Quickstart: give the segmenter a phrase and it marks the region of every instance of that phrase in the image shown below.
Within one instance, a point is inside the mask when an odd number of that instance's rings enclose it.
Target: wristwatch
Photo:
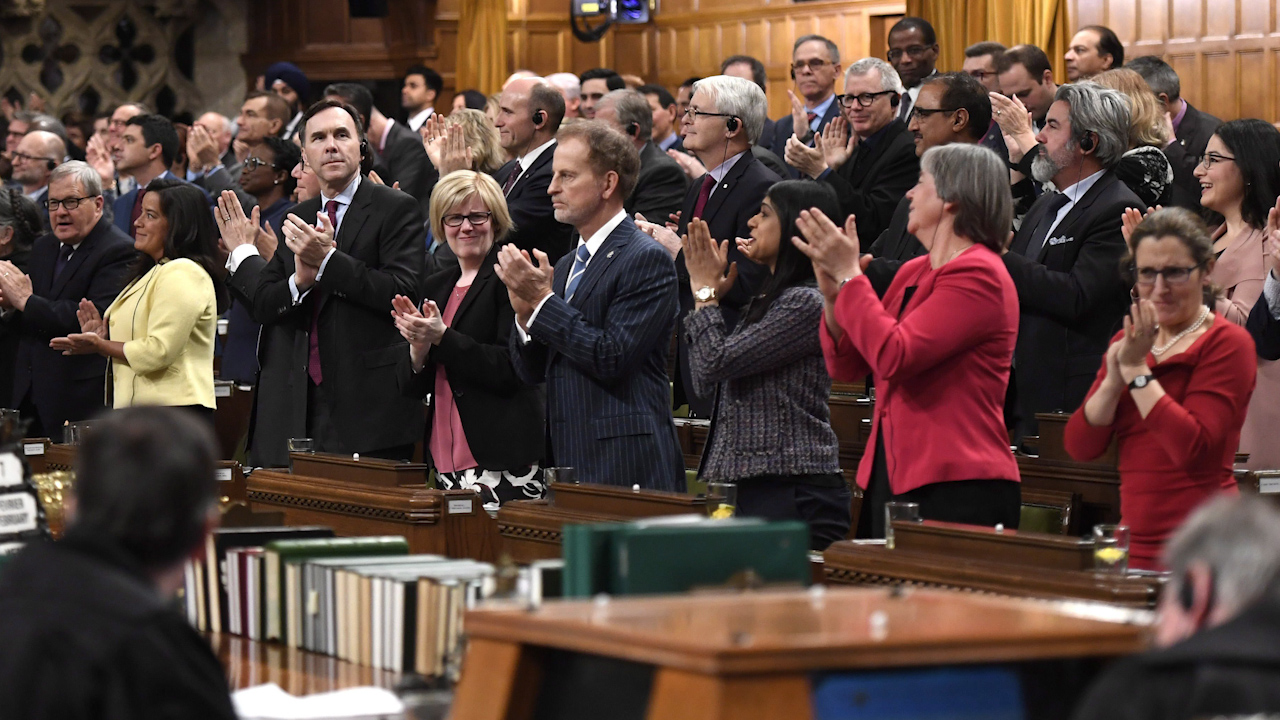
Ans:
[[[1128,385],[1129,389],[1141,389],[1145,387],[1155,380],[1154,375],[1150,374],[1136,376]]]
[[[710,286],[703,286],[694,293],[695,301],[705,303],[717,298],[716,289]]]

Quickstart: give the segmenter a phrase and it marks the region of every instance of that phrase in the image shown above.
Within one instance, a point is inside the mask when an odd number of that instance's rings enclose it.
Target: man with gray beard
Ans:
[[[1035,412],[1074,411],[1083,400],[1101,364],[1111,338],[1129,307],[1129,295],[1119,273],[1119,263],[1126,250],[1121,231],[1121,216],[1128,207],[1143,209],[1137,196],[1112,172],[1127,148],[1130,111],[1124,96],[1089,81],[1059,87],[1036,141],[1044,147],[1031,166],[1034,178],[1059,190],[1046,193],[1031,207],[1003,259],[1018,291],[1021,315],[1014,362],[1018,438],[1038,434]]]

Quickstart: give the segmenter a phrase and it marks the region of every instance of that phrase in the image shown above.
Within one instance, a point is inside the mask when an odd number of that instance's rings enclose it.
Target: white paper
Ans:
[[[301,697],[293,696],[273,683],[243,689],[232,694],[232,700],[240,720],[357,720],[387,718],[397,719],[405,713],[403,703],[390,691],[374,687],[360,687]]]

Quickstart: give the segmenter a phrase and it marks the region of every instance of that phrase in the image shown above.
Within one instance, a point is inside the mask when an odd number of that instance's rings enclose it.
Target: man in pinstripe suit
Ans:
[[[553,270],[545,254],[534,249],[534,257],[510,244],[500,250],[497,272],[507,286],[516,317],[517,331],[510,336],[514,369],[526,383],[546,382],[551,464],[576,468],[580,481],[665,490],[683,490],[682,458],[669,408],[669,386],[666,371],[668,345],[677,311],[677,278],[670,254],[636,227],[623,208],[639,174],[639,156],[633,144],[620,133],[598,122],[579,122],[558,132],[550,189],[556,220],[574,226],[580,237],[576,250],[562,257]]]

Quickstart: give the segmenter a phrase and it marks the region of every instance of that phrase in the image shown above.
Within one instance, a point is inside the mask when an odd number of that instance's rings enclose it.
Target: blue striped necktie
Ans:
[[[585,242],[578,247],[573,265],[568,278],[565,289],[565,300],[571,300],[584,273],[591,254]]]

